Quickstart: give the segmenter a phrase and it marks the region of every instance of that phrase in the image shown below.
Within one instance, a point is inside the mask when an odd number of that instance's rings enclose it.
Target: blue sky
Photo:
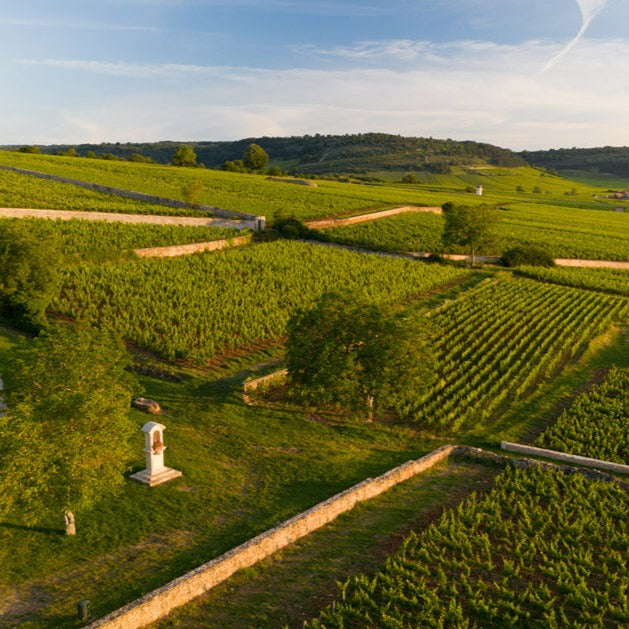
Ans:
[[[0,115],[3,122],[0,144],[233,139],[256,136],[379,131],[407,135],[483,141],[514,149],[555,148],[577,146],[629,145],[629,0],[102,0],[25,0],[0,7],[1,77]]]

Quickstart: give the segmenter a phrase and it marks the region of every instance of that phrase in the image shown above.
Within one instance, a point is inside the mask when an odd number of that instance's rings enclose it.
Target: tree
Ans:
[[[192,167],[196,166],[196,162],[197,156],[192,147],[188,145],[180,145],[175,151],[173,155],[171,163],[176,166]]]
[[[28,331],[37,331],[46,324],[45,310],[57,291],[60,284],[60,265],[61,255],[58,239],[51,233],[46,234],[40,232],[28,221],[4,221],[0,226],[0,312],[15,325]]]
[[[549,267],[555,266],[554,260],[550,252],[541,247],[533,245],[520,245],[507,250],[503,253],[502,262],[506,267],[515,267],[523,265]]]
[[[469,253],[471,260],[471,266],[474,266],[476,254],[486,250],[494,242],[494,231],[497,218],[495,210],[486,205],[471,206],[463,205],[456,206],[448,202],[442,206],[445,223],[442,238],[443,246],[447,249],[454,245],[464,247]]]
[[[88,507],[120,487],[129,458],[129,439],[135,427],[128,414],[134,382],[124,368],[128,361],[122,346],[108,335],[94,329],[70,326],[59,326],[40,334],[29,348],[18,351],[3,375],[6,381],[7,414],[0,419],[0,509],[4,514],[20,512],[25,523],[31,525],[63,512],[67,534],[74,534],[74,513]]]
[[[202,183],[198,182],[189,182],[182,187],[182,195],[185,202],[190,206],[197,205],[201,196],[204,191],[204,187]]]
[[[242,160],[245,166],[251,170],[257,171],[265,168],[269,161],[269,157],[262,147],[256,144],[252,143],[245,150]]]
[[[427,341],[427,329],[416,316],[413,320],[384,313],[378,306],[346,296],[325,293],[312,309],[299,312],[288,322],[288,340],[286,346],[286,359],[290,383],[300,388],[305,398],[319,406],[333,404],[366,414],[370,421],[378,411],[392,410],[399,416],[407,415],[432,379],[432,363]]]

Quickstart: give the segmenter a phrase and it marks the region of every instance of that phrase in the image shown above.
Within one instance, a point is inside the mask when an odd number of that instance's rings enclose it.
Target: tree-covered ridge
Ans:
[[[587,171],[597,173],[606,173],[629,178],[629,147],[615,147],[608,146],[597,148],[569,148],[534,151],[523,151],[517,154],[530,165],[557,171]]]
[[[424,170],[442,172],[452,165],[487,163],[498,166],[513,167],[526,165],[524,160],[513,152],[490,144],[446,139],[406,137],[381,133],[338,135],[310,135],[286,137],[271,137],[249,138],[236,141],[213,141],[187,142],[197,155],[197,162],[210,167],[219,167],[227,161],[240,160],[250,143],[258,144],[270,157],[273,162],[290,162],[290,168],[301,172],[316,173],[356,173],[366,170]],[[74,148],[78,155],[110,158],[113,156],[134,161],[141,155],[160,163],[170,163],[180,143],[174,142],[159,142],[155,143],[114,143],[45,146],[40,149],[44,153],[66,152]]]

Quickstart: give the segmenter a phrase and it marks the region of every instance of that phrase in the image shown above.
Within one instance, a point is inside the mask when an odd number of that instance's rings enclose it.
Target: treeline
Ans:
[[[604,173],[629,178],[629,147],[614,147],[607,146],[599,148],[585,148],[553,149],[542,151],[524,151],[517,154],[532,166],[545,168],[550,171],[562,172],[571,171],[583,171],[593,173]]]
[[[186,142],[196,153],[198,162],[210,168],[219,168],[226,162],[240,160],[248,146],[254,142],[270,155],[271,164],[279,164],[292,174],[301,173],[325,174],[332,173],[364,173],[376,170],[391,170],[448,172],[452,166],[484,163],[505,167],[515,167],[525,165],[524,160],[512,151],[488,144],[466,141],[461,142],[448,139],[418,138],[378,133],[348,135],[308,135],[302,136],[249,138],[236,141],[206,142]],[[163,164],[171,163],[174,153],[181,143],[164,141],[155,143],[113,143],[24,147],[15,148],[35,149],[44,153],[56,153],[67,154],[72,151],[81,156],[138,161],[142,158]]]

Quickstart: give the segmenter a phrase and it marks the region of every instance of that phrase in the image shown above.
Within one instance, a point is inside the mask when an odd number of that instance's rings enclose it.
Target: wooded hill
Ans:
[[[555,171],[561,174],[572,173],[607,174],[625,178],[629,178],[629,147],[613,147],[608,146],[599,148],[585,148],[553,149],[541,151],[524,151],[517,154],[532,166],[544,168],[551,171]]]
[[[525,165],[524,160],[512,151],[488,144],[474,142],[407,137],[378,133],[367,133],[351,135],[327,135],[248,138],[236,141],[204,142],[184,142],[192,147],[197,155],[197,162],[211,168],[220,168],[225,162],[241,159],[247,146],[253,142],[259,145],[269,154],[272,166],[276,164],[291,173],[327,174],[332,173],[364,173],[382,170],[448,172],[451,166],[488,164],[505,167],[515,167]],[[73,147],[79,155],[84,156],[91,152],[97,157],[114,157],[129,159],[138,154],[149,158],[159,163],[170,163],[174,152],[181,142],[167,142],[151,143],[115,143],[41,146],[40,151],[46,153],[65,152]]]

